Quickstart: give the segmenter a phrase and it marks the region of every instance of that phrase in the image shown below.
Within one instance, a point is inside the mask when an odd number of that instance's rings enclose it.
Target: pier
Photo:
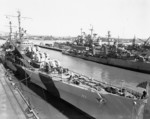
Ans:
[[[16,87],[14,82],[11,80],[11,76],[10,78],[9,75],[7,71],[3,66],[4,65],[0,64],[0,118],[3,119],[34,119],[39,119],[38,117],[25,98],[22,94],[20,90]]]

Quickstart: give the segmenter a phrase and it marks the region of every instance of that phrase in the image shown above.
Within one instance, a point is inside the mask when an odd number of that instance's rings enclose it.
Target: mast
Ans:
[[[135,34],[132,42],[132,46],[135,46],[136,37]]]
[[[20,20],[21,14],[19,10],[18,13],[18,24],[19,36],[20,41],[21,39],[21,18]]]
[[[12,28],[12,24],[10,20],[9,24],[10,30],[9,36],[9,40],[11,40]]]
[[[111,35],[109,30],[108,32],[108,36],[107,34],[108,40],[108,45],[110,45],[110,39]]]
[[[92,26],[90,30],[91,32],[91,39],[93,35],[93,26],[91,25]]]
[[[8,18],[9,17],[17,17],[18,19],[18,30],[19,34],[18,32],[19,36],[19,40],[21,40],[23,35],[22,32],[23,29],[21,27],[21,18],[26,19],[32,19],[28,17],[21,17],[21,12],[19,11],[17,11],[18,15],[16,16],[9,15],[5,16]]]
[[[81,29],[81,38],[82,36],[82,31],[83,29],[81,27],[80,31]]]

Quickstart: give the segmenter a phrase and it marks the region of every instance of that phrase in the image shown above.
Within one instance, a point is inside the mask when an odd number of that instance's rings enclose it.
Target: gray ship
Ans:
[[[79,58],[86,60],[95,62],[107,65],[118,67],[131,70],[139,72],[148,73],[150,73],[150,62],[143,62],[132,60],[127,60],[118,58],[104,57],[97,57],[89,56],[85,56],[82,54],[75,54],[68,51],[62,51],[63,54]]]

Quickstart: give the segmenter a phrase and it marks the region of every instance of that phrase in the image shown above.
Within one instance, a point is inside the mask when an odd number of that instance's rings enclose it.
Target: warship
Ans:
[[[63,54],[79,58],[86,60],[95,62],[111,66],[113,66],[130,70],[140,72],[146,73],[150,73],[150,69],[149,50],[149,45],[147,49],[145,44],[150,38],[147,39],[143,46],[137,45],[135,43],[135,39],[133,39],[133,41],[132,45],[123,47],[122,44],[120,47],[116,40],[111,38],[110,31],[108,31],[108,38],[99,38],[96,40],[100,41],[103,39],[107,40],[103,45],[101,41],[99,46],[97,43],[94,43],[94,38],[92,37],[92,33],[85,38],[84,39],[82,35],[77,38],[72,44],[69,49],[62,49],[62,52]],[[93,30],[92,28],[91,30]]]
[[[80,110],[96,119],[125,119],[142,118],[145,102],[144,102],[148,97],[148,90],[147,92],[143,90],[139,92],[135,90],[120,86],[111,85],[105,82],[101,82],[94,79],[90,79],[90,78],[80,74],[72,71],[67,68],[60,66],[58,62],[55,62],[55,66],[46,62],[37,61],[37,60],[33,55],[35,54],[34,50],[29,50],[29,47],[34,47],[33,45],[23,40],[23,36],[20,32],[21,32],[20,21],[19,21],[19,39],[11,39],[11,35],[7,42],[3,47],[4,53],[2,60],[6,67],[9,67],[15,74],[20,75],[24,75],[26,81],[35,83],[36,84],[49,92],[50,94],[62,99],[71,104]],[[20,12],[18,12],[18,21],[20,18]],[[49,63],[52,63],[51,59]],[[148,83],[147,87],[150,85]],[[11,23],[10,26],[11,28]]]
[[[41,43],[38,45],[37,44],[34,46],[39,46],[39,47],[52,50],[58,51],[62,51],[63,47],[59,48],[57,45],[56,47],[51,44],[46,44],[48,43],[45,44]],[[58,44],[59,44],[59,43],[58,42]]]
[[[58,42],[57,45],[47,44],[42,44],[36,45],[42,48],[58,51],[62,52],[62,54],[71,56],[79,58],[86,60],[91,61],[102,64],[116,67],[130,70],[145,73],[150,73],[150,64],[149,53],[150,55],[149,49],[150,47],[148,43],[147,43],[150,38],[149,37],[146,41],[142,41],[145,43],[141,45],[136,45],[135,42],[135,38],[133,39],[133,43],[128,43],[131,45],[122,47],[122,46],[120,43],[121,47],[117,45],[116,41],[111,41],[110,34],[108,33],[109,38],[103,37],[102,37],[96,40],[100,40],[104,39],[106,41],[102,44],[97,46],[98,42],[94,43],[95,41],[94,42],[91,36],[93,35],[90,35],[84,39],[82,35],[77,37],[77,39],[73,42],[68,44],[63,43],[63,44]],[[87,44],[82,42],[91,42]],[[107,42],[111,42],[111,45]],[[117,39],[115,38],[114,38],[115,40]],[[92,45],[93,43],[93,47]]]
[[[149,75],[150,71],[150,62],[142,62],[131,59],[131,60],[117,58],[105,57],[101,56],[103,57],[95,57],[88,55],[90,56],[85,56],[82,54],[76,54],[72,52],[70,52],[66,50],[67,51],[62,51],[63,54],[79,58],[86,60],[95,62],[111,66],[113,66],[126,69],[130,70],[144,73],[148,73]]]

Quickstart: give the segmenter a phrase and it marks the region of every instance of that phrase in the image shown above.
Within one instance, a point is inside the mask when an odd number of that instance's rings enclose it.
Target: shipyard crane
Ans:
[[[149,38],[145,40],[138,38],[140,41],[144,42],[143,45],[144,47],[150,44],[147,42],[150,40],[150,36]]]

